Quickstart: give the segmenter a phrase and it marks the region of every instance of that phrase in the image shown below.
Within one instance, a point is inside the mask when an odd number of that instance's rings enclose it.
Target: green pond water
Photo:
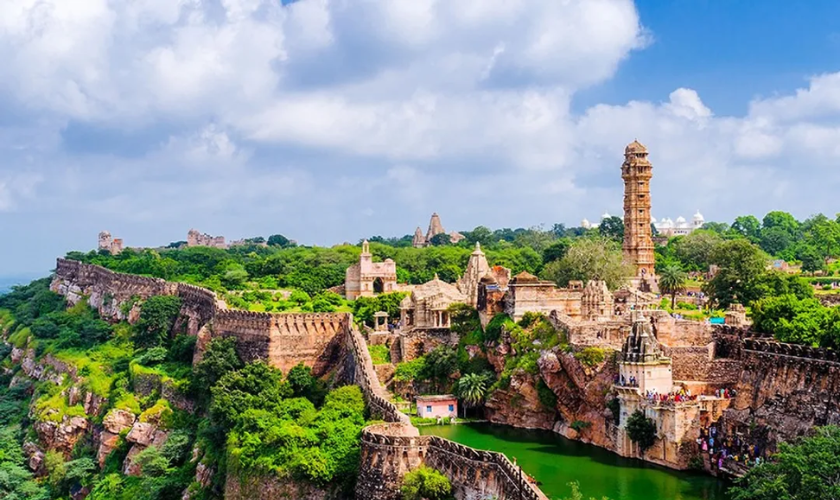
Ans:
[[[552,499],[566,498],[570,491],[568,484],[574,480],[578,483],[585,499],[608,497],[613,500],[729,500],[726,490],[726,484],[710,476],[674,471],[638,460],[623,458],[601,448],[569,440],[549,431],[536,431],[486,424],[462,424],[456,425],[420,427],[421,434],[434,434],[477,449],[501,452],[511,459],[515,458],[523,470],[538,481],[543,492]]]

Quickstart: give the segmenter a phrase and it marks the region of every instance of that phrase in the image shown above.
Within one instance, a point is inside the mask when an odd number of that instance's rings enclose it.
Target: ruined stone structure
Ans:
[[[651,215],[650,182],[652,175],[652,166],[648,158],[648,151],[640,142],[634,141],[625,148],[625,160],[622,166],[622,178],[624,182],[624,234],[623,249],[625,262],[634,266],[635,277],[644,279],[654,276],[654,248],[651,231]]]
[[[190,247],[203,246],[224,249],[228,248],[224,236],[212,236],[205,233],[201,233],[195,229],[189,229],[187,237],[187,246]]]
[[[381,293],[398,292],[396,272],[396,265],[392,259],[388,259],[380,263],[374,263],[370,252],[369,243],[366,239],[362,245],[362,250],[359,263],[352,265],[346,270],[345,289],[345,295],[348,300],[354,300],[359,297],[371,297]]]
[[[121,253],[123,249],[123,240],[118,238],[112,238],[111,233],[107,231],[101,231],[98,236],[98,251],[108,251],[111,255],[115,255]]]
[[[431,217],[427,232],[424,236],[421,228],[418,226],[415,231],[412,243],[415,248],[420,248],[428,246],[430,244],[433,237],[439,234],[445,234],[446,232],[442,225],[439,215],[437,213],[433,213]],[[452,230],[449,234],[450,243],[455,244],[463,240],[465,238],[462,234]]]
[[[579,282],[570,283],[570,288],[558,288],[554,282],[542,280],[524,271],[512,278],[508,285],[508,289],[504,297],[504,312],[517,322],[527,312],[543,313],[547,315],[553,311],[557,311],[573,318],[578,318],[581,314],[581,300],[583,293],[583,285]]]
[[[581,299],[581,319],[588,321],[604,321],[609,319],[613,316],[614,310],[614,298],[607,287],[606,282],[599,280],[590,280],[584,289]]]

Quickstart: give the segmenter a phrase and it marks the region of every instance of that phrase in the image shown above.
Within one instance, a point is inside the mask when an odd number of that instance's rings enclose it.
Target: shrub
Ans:
[[[387,346],[383,345],[369,345],[368,348],[370,354],[374,365],[382,364],[386,364],[391,362],[390,357],[390,351]]]
[[[581,432],[585,429],[586,429],[592,426],[591,422],[579,420],[575,420],[570,424],[570,428],[571,428],[580,433]]]
[[[639,446],[642,453],[643,453],[654,444],[656,437],[656,425],[654,421],[646,417],[641,410],[636,410],[628,419],[626,429],[629,438]]]
[[[405,475],[403,479],[403,484],[400,491],[404,500],[446,500],[453,499],[451,483],[446,476],[434,469],[422,465],[421,467]]]
[[[549,409],[554,410],[557,402],[557,398],[555,394],[540,377],[537,383],[536,388],[540,402],[545,408]]]
[[[143,347],[153,347],[161,344],[167,339],[181,308],[181,298],[174,296],[154,296],[147,299],[142,305],[139,319],[136,324],[134,338],[136,345]]]
[[[407,362],[397,363],[395,372],[394,380],[399,381],[406,382],[425,379],[426,369],[426,356],[422,356]]]
[[[613,398],[607,401],[606,406],[611,412],[613,417],[614,423],[618,424],[620,420],[620,402],[618,398]]]
[[[595,366],[603,362],[605,358],[605,350],[597,347],[587,347],[580,351],[574,353],[574,357],[583,364],[590,367]]]

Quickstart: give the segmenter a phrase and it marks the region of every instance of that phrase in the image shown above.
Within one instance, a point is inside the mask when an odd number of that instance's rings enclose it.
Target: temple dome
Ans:
[[[694,214],[693,219],[695,221],[704,221],[704,218],[702,214],[701,214],[698,209],[697,212]]]
[[[647,153],[648,152],[645,146],[636,140],[635,140],[625,148],[625,154]]]
[[[602,213],[601,219],[602,221],[606,219],[608,219],[612,216],[607,212],[605,211],[603,215]]]

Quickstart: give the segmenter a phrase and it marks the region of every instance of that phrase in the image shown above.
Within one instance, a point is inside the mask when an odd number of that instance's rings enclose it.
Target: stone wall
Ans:
[[[737,395],[729,409],[723,415],[724,428],[729,432],[739,431],[762,449],[774,451],[779,441],[790,441],[809,432],[816,426],[840,424],[840,406],[837,395],[840,390],[840,357],[834,351],[780,343],[766,340],[745,339],[740,354],[741,372],[736,387]]]

